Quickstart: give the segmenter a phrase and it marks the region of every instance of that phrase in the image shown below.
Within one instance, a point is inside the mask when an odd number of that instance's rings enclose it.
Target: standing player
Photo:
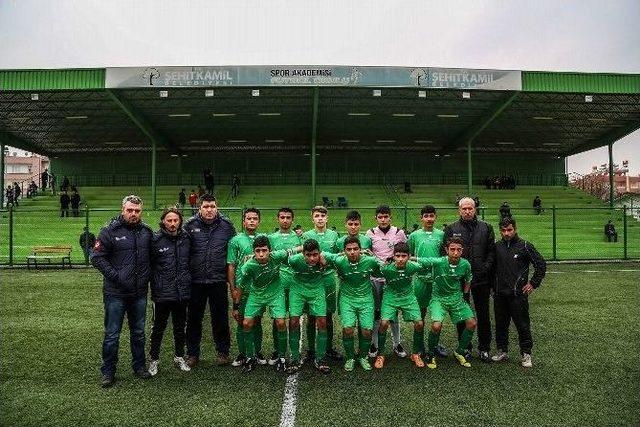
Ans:
[[[322,252],[333,253],[337,252],[336,242],[338,238],[337,232],[327,228],[328,216],[328,210],[323,206],[315,206],[312,210],[312,220],[315,228],[306,232],[302,235],[303,240],[313,239],[317,241]],[[327,345],[326,356],[335,360],[342,360],[342,356],[333,348],[333,323],[332,316],[336,309],[337,291],[336,278],[335,271],[330,268],[325,270],[323,278],[323,283],[325,287],[326,307],[327,337]],[[315,345],[315,326],[316,320],[312,316],[308,317],[307,331],[308,347],[311,359],[315,359],[313,352]]]
[[[347,213],[345,221],[345,226],[347,234],[341,237],[337,240],[336,245],[339,251],[344,251],[344,241],[349,237],[359,237],[361,248],[363,250],[372,250],[372,242],[370,238],[364,234],[360,233],[361,227],[361,216],[359,212],[355,210],[352,210]]]
[[[360,242],[357,237],[348,237],[345,241],[345,255],[324,253],[322,255],[326,263],[337,270],[340,281],[339,307],[341,324],[343,329],[343,342],[346,360],[344,366],[345,371],[353,371],[355,363],[354,340],[354,331],[356,324],[360,326],[358,362],[364,371],[373,369],[367,359],[367,351],[371,343],[372,332],[374,317],[374,300],[371,285],[371,276],[380,276],[380,264],[375,257],[361,254]]]
[[[372,241],[372,250],[377,259],[383,263],[393,256],[394,244],[407,241],[404,231],[396,227],[391,225],[391,210],[389,206],[385,205],[381,205],[376,209],[375,216],[377,226],[368,230],[366,234]],[[371,347],[369,351],[369,357],[376,357],[378,352],[378,344],[377,340],[380,321],[380,312],[382,295],[383,291],[384,279],[373,279],[372,283],[375,300],[375,322]],[[392,322],[391,327],[394,351],[397,356],[403,358],[408,356],[401,344],[401,339],[398,322]]]
[[[269,235],[270,244],[273,251],[291,249],[295,248],[303,244],[300,236],[291,229],[292,224],[294,217],[294,213],[292,209],[287,207],[281,207],[277,213],[277,218],[279,226],[279,230]],[[273,342],[274,348],[271,356],[268,362],[271,365],[275,365],[278,359],[277,336],[277,329],[275,319],[272,328],[273,336]],[[289,307],[289,280],[282,280],[285,294],[285,303],[287,311]],[[280,269],[281,279],[286,274],[290,274],[288,267],[284,265]]]
[[[435,350],[439,340],[443,320],[448,313],[453,324],[464,323],[465,327],[459,339],[459,344],[453,355],[463,367],[472,367],[464,356],[475,331],[476,323],[473,312],[463,295],[469,293],[472,279],[472,272],[470,263],[466,259],[461,258],[463,250],[463,240],[455,237],[447,240],[445,247],[447,256],[436,258],[426,258],[418,259],[421,263],[434,266],[434,277],[432,297],[428,308],[432,322],[428,340],[427,366],[432,369],[436,368]],[[465,284],[461,290],[461,282]]]
[[[396,321],[400,310],[404,321],[413,322],[414,327],[412,352],[411,359],[418,368],[424,367],[424,363],[420,354],[424,349],[424,325],[417,299],[413,290],[412,279],[414,275],[433,268],[428,264],[425,268],[420,264],[409,260],[409,246],[405,243],[397,243],[394,247],[394,262],[384,265],[381,269],[382,275],[385,279],[385,289],[381,305],[381,321],[378,334],[379,352],[374,365],[378,369],[383,368],[385,359],[385,350],[386,332],[390,321]]]
[[[227,255],[227,273],[232,297],[234,301],[233,309],[239,313],[237,318],[234,317],[237,322],[236,337],[239,352],[231,365],[237,367],[244,365],[247,352],[245,345],[246,341],[244,337],[243,324],[243,320],[245,308],[249,294],[249,288],[245,289],[241,294],[243,298],[234,298],[239,291],[237,284],[239,278],[237,274],[244,263],[253,253],[253,242],[257,236],[256,233],[260,223],[260,212],[257,208],[249,207],[243,213],[243,231],[232,238],[229,243]],[[267,362],[261,352],[262,336],[262,328],[261,321],[257,321],[254,335],[255,342],[254,346],[258,365],[265,365]]]
[[[241,317],[239,310],[239,303],[244,291],[250,291],[244,309],[242,325],[244,331],[245,349],[247,357],[242,371],[247,373],[252,371],[258,363],[254,336],[255,330],[254,325],[260,321],[263,312],[268,310],[270,315],[276,322],[277,327],[278,357],[275,370],[285,372],[286,368],[285,358],[287,342],[287,333],[285,321],[286,313],[284,293],[279,275],[280,265],[285,262],[292,251],[283,250],[271,252],[270,243],[267,236],[262,235],[256,237],[253,243],[253,257],[243,264],[239,275],[238,286],[235,291],[233,316],[238,322]]]
[[[421,218],[422,228],[414,231],[409,235],[408,242],[411,254],[416,257],[426,258],[427,257],[439,257],[441,249],[444,243],[444,231],[434,228],[437,217],[435,207],[426,204],[421,210]],[[432,293],[433,279],[433,269],[428,269],[416,275],[413,280],[414,291],[420,308],[421,318],[424,321],[431,297]],[[446,352],[442,346],[438,345],[436,351],[439,356],[446,357]],[[422,348],[420,353],[425,354],[425,349]]]

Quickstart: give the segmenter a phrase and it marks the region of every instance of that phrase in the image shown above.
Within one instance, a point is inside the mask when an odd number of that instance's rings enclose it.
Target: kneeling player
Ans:
[[[469,293],[472,276],[470,263],[461,257],[463,249],[463,240],[454,237],[448,240],[445,247],[447,256],[436,258],[419,258],[420,263],[434,265],[434,277],[432,298],[428,308],[432,321],[431,328],[428,338],[427,366],[432,369],[436,368],[435,352],[438,344],[444,318],[448,313],[454,326],[460,322],[464,322],[465,328],[460,338],[459,343],[454,355],[460,364],[465,367],[472,367],[464,356],[465,351],[471,340],[475,330],[476,322],[472,309],[464,299],[460,284],[464,280],[464,293]]]
[[[243,323],[245,346],[247,357],[242,372],[251,372],[257,363],[254,342],[254,327],[255,319],[260,317],[264,311],[268,309],[270,316],[276,321],[279,359],[276,363],[276,370],[284,372],[286,368],[285,357],[287,342],[287,333],[285,321],[286,314],[285,297],[279,275],[280,265],[285,262],[292,251],[277,251],[271,252],[270,240],[265,236],[257,236],[253,243],[254,256],[243,265],[240,271],[238,291],[234,297],[233,317],[237,320],[240,316],[238,309],[243,290],[249,289],[249,296],[246,304]]]
[[[424,347],[424,327],[417,299],[413,289],[413,276],[417,273],[431,271],[431,265],[424,267],[417,262],[409,261],[409,246],[403,242],[394,244],[394,262],[386,265],[381,268],[382,275],[385,279],[385,286],[381,306],[381,322],[378,334],[379,352],[374,365],[378,369],[383,368],[385,359],[385,343],[387,335],[387,330],[391,321],[397,321],[398,312],[401,311],[404,320],[413,322],[414,326],[412,360],[415,365],[420,368],[425,366],[420,354]]]

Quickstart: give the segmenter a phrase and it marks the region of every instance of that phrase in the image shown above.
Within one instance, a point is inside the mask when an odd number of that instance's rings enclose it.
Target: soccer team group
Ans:
[[[279,372],[296,373],[306,361],[323,373],[330,373],[329,359],[340,361],[346,371],[353,371],[357,363],[365,371],[384,368],[387,356],[387,333],[391,330],[393,352],[400,358],[408,357],[416,367],[436,369],[438,358],[449,353],[439,343],[443,323],[447,316],[458,329],[458,345],[451,352],[458,364],[466,368],[471,367],[471,341],[477,326],[476,317],[470,304],[473,286],[485,286],[474,284],[472,263],[481,260],[483,275],[507,272],[498,282],[506,282],[507,293],[495,289],[498,352],[492,357],[479,345],[478,359],[486,362],[507,360],[508,327],[512,319],[518,329],[523,367],[532,367],[527,296],[540,285],[544,271],[544,262],[532,245],[525,242],[525,255],[535,252],[536,259],[511,254],[519,242],[513,218],[502,219],[500,228],[505,254],[479,252],[500,251],[495,245],[492,226],[477,219],[473,199],[465,198],[459,202],[459,231],[454,224],[443,230],[436,228],[436,208],[427,204],[420,212],[422,227],[406,236],[403,230],[392,225],[391,209],[383,204],[375,212],[376,227],[361,233],[361,214],[350,210],[345,217],[346,234],[342,236],[327,227],[328,210],[320,205],[311,209],[313,228],[304,232],[292,229],[295,213],[289,208],[282,208],[277,212],[278,230],[268,235],[259,233],[260,211],[255,208],[245,208],[242,218],[242,230],[226,242],[214,241],[206,246],[207,252],[225,251],[226,261],[224,299],[226,307],[227,285],[232,299],[232,317],[237,322],[236,335],[238,354],[230,363],[248,373],[260,365],[273,365]],[[203,198],[199,213],[183,224],[180,210],[168,209],[163,212],[159,230],[152,238],[150,263],[152,296],[157,310],[159,290],[174,288],[177,296],[187,271],[181,274],[178,245],[156,248],[161,236],[186,236],[187,246],[193,248],[193,240],[202,235],[202,227],[221,218],[214,197]],[[198,364],[200,354],[184,356],[184,330],[189,304],[182,304],[154,320],[151,357],[147,373],[158,374],[160,342],[170,313],[174,324],[175,365],[186,372]],[[272,319],[274,350],[269,360],[262,353],[262,318],[267,312]],[[92,255],[93,264],[105,274],[104,259],[108,252],[100,242],[110,238],[103,228]],[[410,355],[406,353],[401,342],[400,317],[413,325],[413,339]],[[337,312],[342,330],[343,356],[334,346],[333,315]],[[106,331],[103,349],[103,380],[114,380],[115,363],[109,371]],[[301,320],[306,315],[306,355],[302,357]],[[188,249],[185,257],[188,270],[199,269]],[[424,326],[427,313],[431,321],[426,344]],[[536,274],[529,280],[529,262],[536,266]],[[109,309],[105,298],[105,325],[107,329]],[[135,205],[123,202],[123,218],[127,218],[125,210]],[[516,264],[490,267],[490,263],[511,263],[515,258]],[[497,304],[498,293],[507,300]],[[161,262],[163,256],[177,261]],[[105,295],[109,278],[105,275]],[[124,222],[125,227],[140,225]]]

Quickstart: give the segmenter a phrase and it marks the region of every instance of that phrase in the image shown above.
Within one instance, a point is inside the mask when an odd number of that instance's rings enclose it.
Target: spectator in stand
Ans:
[[[197,208],[198,195],[195,191],[193,188],[188,198],[192,213],[193,216],[197,213],[198,207]]]
[[[65,175],[63,178],[62,184],[61,187],[61,191],[68,191],[69,189],[70,183],[69,178]]]
[[[49,183],[49,175],[47,167],[41,174],[41,186],[44,191],[47,187]]]
[[[60,201],[61,217],[69,217],[69,212],[70,198],[66,191],[65,191],[61,193],[60,197]]]
[[[182,188],[178,196],[178,207],[181,211],[183,209],[186,204],[186,193],[184,188]]]
[[[542,211],[541,200],[539,196],[540,195],[536,195],[533,201],[533,208],[537,215],[540,215],[541,211]]]
[[[79,217],[79,208],[81,200],[79,193],[78,193],[76,189],[71,196],[70,201],[72,212],[73,217]]]
[[[506,200],[500,207],[499,210],[501,220],[502,219],[507,218],[511,218],[512,214],[511,216],[510,207]]]
[[[607,224],[605,224],[604,229],[605,236],[607,237],[608,242],[617,242],[617,240],[618,236],[613,223],[612,224],[612,220],[609,220]]]

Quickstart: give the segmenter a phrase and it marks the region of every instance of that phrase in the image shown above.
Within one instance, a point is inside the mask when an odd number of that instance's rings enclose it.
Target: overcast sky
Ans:
[[[325,0],[321,2],[272,0],[266,1],[245,0],[235,1],[194,0],[186,2],[160,0],[50,1],[25,0],[0,0],[0,68],[60,68],[158,65],[367,65],[424,66],[537,70],[640,73],[640,0],[605,0],[469,1],[371,1]],[[614,162],[630,160],[632,173],[640,174],[640,130],[614,145]],[[592,166],[608,162],[606,149],[600,149],[569,158],[569,171],[588,172]]]

